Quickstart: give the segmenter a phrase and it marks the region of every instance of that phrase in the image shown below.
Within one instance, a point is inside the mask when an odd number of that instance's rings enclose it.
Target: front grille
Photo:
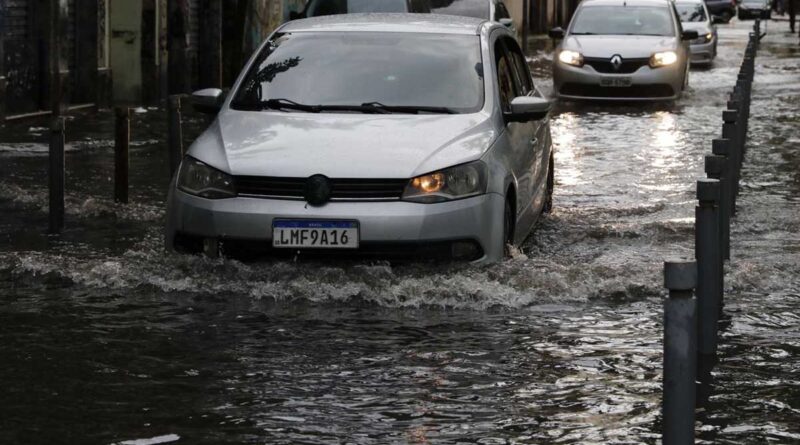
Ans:
[[[649,58],[639,58],[623,59],[618,69],[614,67],[609,58],[585,58],[584,63],[593,67],[595,71],[602,73],[628,74],[636,72],[641,67],[649,64]]]
[[[674,96],[674,89],[668,84],[651,84],[633,85],[629,87],[602,87],[598,85],[593,85],[567,82],[563,84],[559,92],[564,95],[571,96],[591,97],[600,98],[664,98]]]
[[[331,179],[331,200],[399,200],[408,182],[408,179]],[[303,199],[307,178],[270,177],[250,176],[235,176],[234,183],[238,194],[245,196],[286,199]]]
[[[296,260],[308,259],[313,260],[335,259],[333,260],[349,259],[358,261],[367,259],[378,260],[422,262],[436,260],[474,261],[482,257],[484,252],[480,244],[476,241],[470,239],[446,241],[388,242],[361,242],[358,249],[275,249],[269,241],[221,239],[221,247],[223,255],[245,261],[252,261],[271,258],[290,258]]]

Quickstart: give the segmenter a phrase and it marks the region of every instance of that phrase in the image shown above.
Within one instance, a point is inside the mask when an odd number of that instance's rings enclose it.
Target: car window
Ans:
[[[269,41],[247,73],[231,105],[235,109],[260,111],[269,99],[284,99],[307,105],[352,106],[376,102],[387,106],[444,107],[460,113],[474,112],[482,108],[484,100],[483,69],[479,36],[473,35],[372,32],[302,32],[279,34]]]
[[[311,0],[306,11],[306,17],[353,13],[392,12],[408,12],[408,7],[407,0]]]
[[[664,36],[674,36],[675,32],[671,13],[668,6],[629,6],[607,5],[594,5],[580,8],[576,14],[570,29],[570,34],[579,35],[583,34],[594,35],[641,35]]]
[[[675,3],[676,9],[681,22],[705,22],[706,18],[705,9],[703,3]]]
[[[518,87],[519,95],[529,95],[533,88],[532,80],[529,68],[521,51],[517,42],[512,39],[506,38],[503,41],[508,51],[513,64],[514,72],[518,81],[517,83]]]
[[[518,86],[513,73],[514,68],[513,63],[509,58],[503,44],[502,39],[498,39],[495,45],[495,64],[498,81],[499,98],[501,109],[505,112],[510,112],[510,103],[513,98],[519,95],[517,90]]]
[[[489,19],[490,9],[489,0],[430,0],[431,13],[450,15],[465,16],[485,19]]]
[[[494,20],[497,21],[504,18],[511,18],[509,13],[507,9],[503,3],[501,2],[500,2],[496,5],[495,16]]]

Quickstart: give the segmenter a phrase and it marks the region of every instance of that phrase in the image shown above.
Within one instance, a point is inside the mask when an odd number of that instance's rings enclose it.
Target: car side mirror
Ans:
[[[520,96],[512,99],[510,103],[510,112],[506,113],[506,120],[509,122],[526,122],[544,119],[551,110],[552,103],[547,99],[541,97],[531,96]]]
[[[550,38],[555,39],[563,39],[563,38],[565,34],[564,30],[560,27],[556,27],[549,30],[548,34]]]
[[[513,28],[513,20],[510,18],[500,18],[499,21],[499,23],[508,28]]]
[[[220,110],[226,98],[226,94],[223,90],[216,88],[208,88],[193,92],[191,98],[191,102],[194,109],[199,112],[207,114],[217,114]]]
[[[695,30],[685,30],[682,32],[681,39],[685,41],[697,39],[699,36],[698,32]]]

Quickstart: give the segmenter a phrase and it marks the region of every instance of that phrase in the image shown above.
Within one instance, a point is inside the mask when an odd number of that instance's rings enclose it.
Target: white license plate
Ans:
[[[359,247],[359,227],[356,221],[322,221],[300,220],[277,220],[272,222],[273,248],[303,248],[326,249],[355,249]]]
[[[606,87],[628,87],[632,85],[632,81],[630,77],[605,77],[600,79],[600,85]]]

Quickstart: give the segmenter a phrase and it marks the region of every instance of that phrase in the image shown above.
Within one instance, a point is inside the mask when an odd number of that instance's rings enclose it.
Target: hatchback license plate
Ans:
[[[632,85],[632,81],[630,77],[605,77],[600,79],[600,85],[606,87],[628,87]]]
[[[320,221],[298,220],[275,220],[273,224],[273,248],[306,248],[329,249],[355,249],[359,247],[359,227],[356,221]]]

